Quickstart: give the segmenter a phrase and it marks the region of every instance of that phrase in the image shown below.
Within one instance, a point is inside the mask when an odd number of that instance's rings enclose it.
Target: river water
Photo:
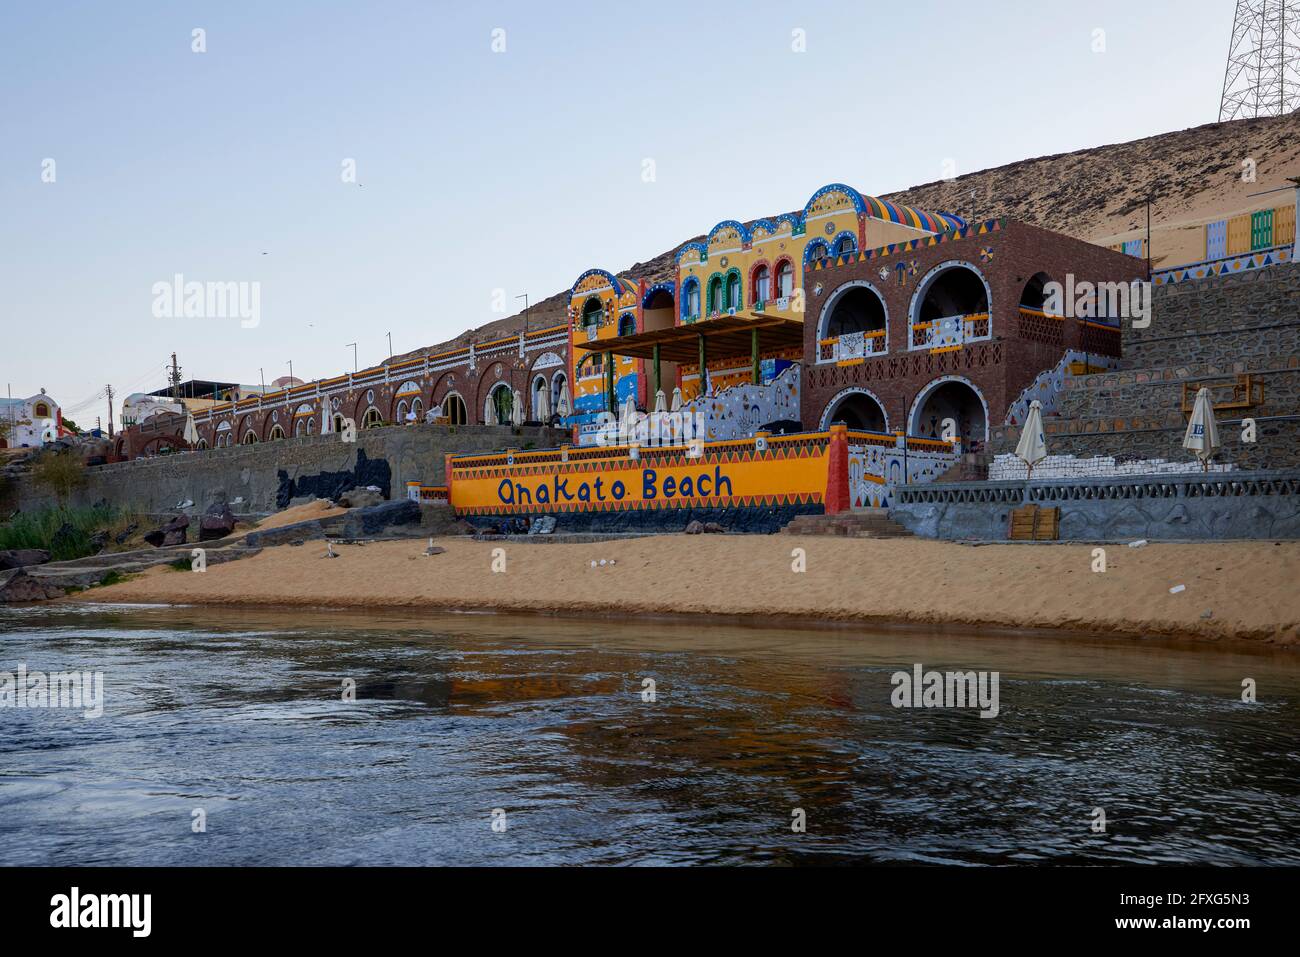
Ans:
[[[704,624],[647,619],[611,620],[492,615],[48,605],[0,611],[0,671],[103,671],[105,704],[101,718],[64,708],[0,708],[0,840],[6,864],[206,865],[832,863],[1300,863],[1300,665],[1295,654],[1152,642]],[[999,672],[999,715],[986,719],[970,708],[900,709],[891,705],[891,674],[923,668]],[[1246,678],[1257,683],[1257,702],[1240,700]],[[355,701],[344,701],[347,680],[355,682]]]

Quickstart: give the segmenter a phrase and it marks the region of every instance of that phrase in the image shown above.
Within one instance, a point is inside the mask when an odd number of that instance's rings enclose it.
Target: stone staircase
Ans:
[[[783,534],[807,536],[830,536],[854,538],[892,538],[913,536],[911,532],[889,518],[889,510],[885,508],[868,508],[832,515],[799,515],[781,530]]]
[[[1152,323],[1142,330],[1124,323],[1122,368],[1084,376],[1067,377],[1057,398],[1057,414],[1043,419],[1049,453],[1177,461],[1188,458],[1181,444],[1188,420],[1183,399],[1203,385],[1212,388],[1223,447],[1219,459],[1243,469],[1300,468],[1300,309],[1300,263],[1234,276],[1157,288]],[[1012,453],[1020,434],[1019,426],[998,425],[990,429],[990,452]],[[1242,419],[1256,420],[1256,442],[1242,442]]]

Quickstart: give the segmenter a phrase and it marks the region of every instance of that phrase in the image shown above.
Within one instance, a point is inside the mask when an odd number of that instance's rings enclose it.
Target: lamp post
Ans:
[[[354,354],[354,376],[358,370],[357,347],[357,343],[355,342],[350,344],[345,344],[345,347],[352,347]]]

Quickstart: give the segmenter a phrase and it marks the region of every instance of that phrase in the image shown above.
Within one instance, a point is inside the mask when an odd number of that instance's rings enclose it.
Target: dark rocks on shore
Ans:
[[[49,551],[42,549],[16,549],[14,550],[0,550],[0,570],[7,570],[48,563],[52,559]]]
[[[183,514],[177,516],[167,523],[147,533],[143,537],[146,542],[155,547],[160,547],[183,544],[187,541],[187,531],[189,524],[189,517]]]
[[[422,519],[421,510],[417,502],[406,499],[353,510],[348,513],[343,526],[343,537],[353,539],[380,534],[394,527],[420,524]]]
[[[203,542],[223,538],[233,533],[238,520],[224,502],[214,504],[210,506],[204,516],[200,519],[198,541]]]
[[[15,602],[40,601],[65,595],[65,589],[31,576],[22,568],[0,572],[0,603]]]
[[[248,547],[267,547],[326,538],[325,529],[319,521],[309,520],[260,531],[254,531],[245,536],[244,541]]]

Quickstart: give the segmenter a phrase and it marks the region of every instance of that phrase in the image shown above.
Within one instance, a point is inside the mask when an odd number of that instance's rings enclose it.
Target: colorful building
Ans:
[[[675,279],[645,288],[598,268],[583,273],[571,289],[569,315],[573,335],[572,366],[578,390],[574,421],[580,445],[595,439],[599,413],[616,411],[630,396],[645,412],[653,409],[657,392],[678,390],[685,403],[717,396],[737,387],[781,384],[786,398],[798,389],[796,371],[804,356],[803,325],[806,303],[805,274],[816,265],[850,259],[863,249],[933,236],[966,225],[958,216],[922,211],[864,195],[844,184],[831,184],[816,191],[800,213],[749,223],[729,219],[714,226],[703,242],[686,244],[677,251]],[[720,407],[709,414],[726,415]]]
[[[38,394],[27,398],[0,398],[0,421],[5,426],[0,432],[0,448],[39,447],[70,433],[63,426],[62,409],[43,389]]]

